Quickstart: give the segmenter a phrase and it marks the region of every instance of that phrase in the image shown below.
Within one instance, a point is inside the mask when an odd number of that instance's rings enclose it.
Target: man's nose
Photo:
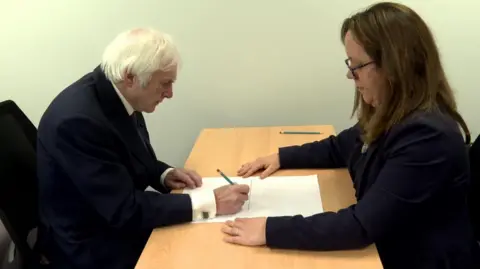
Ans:
[[[173,88],[171,87],[166,91],[164,93],[164,98],[168,98],[169,99],[173,97]]]

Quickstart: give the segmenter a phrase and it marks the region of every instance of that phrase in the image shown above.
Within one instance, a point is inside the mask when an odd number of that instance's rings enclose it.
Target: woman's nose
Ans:
[[[346,77],[349,79],[354,79],[354,77],[351,71],[349,71],[351,70],[347,71]]]

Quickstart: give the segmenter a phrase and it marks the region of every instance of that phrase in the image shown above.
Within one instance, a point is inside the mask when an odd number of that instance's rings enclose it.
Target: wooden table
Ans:
[[[261,268],[289,269],[304,268],[332,268],[339,269],[382,268],[378,254],[374,245],[364,249],[351,251],[317,252],[286,250],[273,250],[266,247],[247,247],[229,244],[222,241],[223,235],[220,230],[222,223],[189,224],[180,225],[156,229],[152,234],[137,264],[136,269],[166,268],[171,269],[207,269],[226,268],[230,269]],[[291,126],[285,127],[206,129],[201,132],[185,165],[186,168],[194,169],[204,177],[219,177],[215,170],[220,167],[228,176],[235,176],[240,165],[261,156],[277,152],[278,147],[304,143],[325,138],[335,133],[333,126]],[[318,175],[324,211],[336,211],[355,203],[354,192],[349,174],[344,168],[335,170],[285,170],[277,172],[274,176],[283,175]],[[280,130],[320,131],[322,135],[287,135],[279,134]]]

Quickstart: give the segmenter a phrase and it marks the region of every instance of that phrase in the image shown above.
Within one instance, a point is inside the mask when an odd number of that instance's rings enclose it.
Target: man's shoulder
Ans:
[[[38,128],[39,136],[55,131],[63,122],[81,118],[100,119],[102,113],[94,92],[95,88],[95,82],[92,73],[89,73],[84,76],[67,87],[58,94],[51,102],[42,116],[40,120]]]

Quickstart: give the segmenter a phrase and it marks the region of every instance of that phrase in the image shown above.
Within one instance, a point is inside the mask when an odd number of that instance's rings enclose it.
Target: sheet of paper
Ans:
[[[262,180],[258,179],[252,181],[252,185],[250,199],[250,206],[249,217],[275,216],[284,216],[299,215],[308,216],[323,212],[318,179],[316,175],[310,176],[270,177]]]
[[[219,216],[206,220],[196,221],[199,222],[222,222],[239,217],[253,217],[286,216],[299,215],[308,216],[323,212],[323,208],[320,193],[317,176],[312,174],[311,176],[299,176],[269,177],[263,180],[255,177],[245,179],[236,177],[230,178],[236,183],[250,185],[249,201],[245,203],[241,211],[236,214],[227,216]],[[228,183],[222,177],[214,178],[204,178],[202,187],[194,190],[188,189],[184,190],[184,193],[188,193],[206,190],[204,189],[212,190]]]

